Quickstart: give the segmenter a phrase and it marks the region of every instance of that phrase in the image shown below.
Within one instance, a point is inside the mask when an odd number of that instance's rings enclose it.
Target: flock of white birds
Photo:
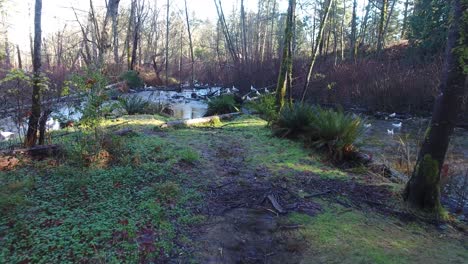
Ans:
[[[387,134],[393,136],[395,133],[395,129],[400,130],[402,127],[403,123],[401,121],[398,123],[392,123],[392,127],[391,129],[387,129]],[[390,118],[394,118],[396,117],[396,113],[391,113],[386,119]],[[372,126],[373,125],[369,123],[364,125],[365,128],[371,128]]]

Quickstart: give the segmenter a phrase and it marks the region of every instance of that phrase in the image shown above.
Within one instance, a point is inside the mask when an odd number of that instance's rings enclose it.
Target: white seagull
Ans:
[[[259,91],[256,91],[256,95],[261,95]]]
[[[2,139],[7,140],[12,136],[15,134],[12,132],[8,132],[0,131],[0,135]]]
[[[398,122],[400,123],[393,123],[392,126],[396,128],[401,128],[402,126],[402,122]]]
[[[388,128],[387,130],[387,134],[390,135],[394,135],[394,129],[389,130]]]
[[[251,85],[251,91],[253,92],[257,92],[257,89],[255,88]]]
[[[268,88],[266,88],[264,89],[265,93],[269,93],[269,92]]]
[[[393,113],[388,116],[392,118],[396,117],[396,113]]]
[[[369,123],[367,124],[365,124],[364,126],[365,128],[369,128],[373,125]]]
[[[47,130],[59,130],[60,128],[60,123],[56,120],[50,117],[46,122],[46,126]]]
[[[246,101],[251,101],[252,100],[247,94],[246,99]]]

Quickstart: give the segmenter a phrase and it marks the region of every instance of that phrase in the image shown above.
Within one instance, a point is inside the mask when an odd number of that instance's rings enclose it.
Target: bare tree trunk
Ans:
[[[397,0],[393,0],[393,2],[389,12],[388,15],[385,25],[383,33],[383,36],[386,36],[388,29],[389,23],[392,17],[395,5],[397,2]],[[385,46],[385,38],[383,38],[382,43],[383,46]]]
[[[311,63],[310,63],[304,86],[303,89],[301,98],[301,102],[304,102],[312,74],[313,70],[319,51],[319,46],[322,41],[323,34],[326,23],[333,0],[328,0],[328,2],[325,8],[324,12],[317,37],[316,42],[313,53]]]
[[[193,87],[194,83],[194,65],[195,63],[193,46],[191,29],[189,19],[189,14],[187,4],[187,0],[184,0],[185,6],[186,21],[188,34],[189,40],[189,44],[191,60],[191,77],[190,86]]]
[[[288,80],[292,71],[293,62],[292,55],[292,46],[294,26],[295,9],[296,5],[296,0],[289,0],[289,5],[286,25],[285,28],[283,51],[281,66],[280,71],[278,77],[278,81],[276,91],[276,105],[278,113],[282,109],[285,103],[285,98],[288,88],[290,89],[293,87],[288,87],[290,83]]]
[[[337,16],[338,18],[337,11],[337,2],[336,0],[333,6],[333,15],[332,13],[333,21],[332,19],[333,25],[333,40],[334,45],[333,47],[334,59],[334,63],[335,67],[337,65],[338,57],[338,50],[337,43],[338,39],[337,34]]]
[[[344,45],[345,47],[344,40],[344,30],[345,26],[346,12],[346,0],[343,0],[343,15],[342,20],[340,33],[341,33],[340,43],[341,57],[341,61],[344,61],[345,57],[344,52]]]
[[[183,28],[181,28],[180,31],[180,35],[179,42],[180,40],[179,53],[179,70],[178,68],[179,74],[179,89],[181,93],[182,91],[182,77],[183,59]]]
[[[134,24],[137,0],[132,0],[131,5],[130,16],[127,30],[126,43],[126,49],[125,47],[127,58],[127,67],[130,71],[131,67],[131,59],[132,61],[131,54],[131,40],[134,28]]]
[[[440,172],[443,165],[449,142],[455,126],[457,115],[460,111],[464,100],[463,99],[468,88],[468,78],[466,72],[466,59],[462,60],[460,49],[465,49],[468,45],[468,39],[465,33],[468,32],[468,21],[463,19],[463,11],[468,8],[468,3],[463,0],[452,0],[452,8],[453,16],[448,35],[444,69],[440,86],[440,93],[436,101],[430,126],[427,131],[418,158],[414,171],[410,180],[407,184],[404,193],[404,198],[411,206],[441,215],[440,194]]]
[[[114,62],[117,64],[121,63],[120,62],[119,51],[119,47],[118,26],[118,8],[120,1],[121,0],[116,0],[112,1],[112,0],[109,3],[110,8],[111,12],[112,26],[113,44]]]
[[[170,12],[169,14],[170,8],[170,2],[171,1],[167,0],[166,7],[166,31],[165,57],[165,84],[168,85],[168,80],[169,62],[169,34],[170,16]]]
[[[6,32],[5,37],[5,62],[6,66],[8,69],[11,68],[11,60],[10,47],[8,39],[8,32]]]
[[[270,38],[269,42],[268,57],[271,62],[272,57],[274,45],[273,42],[274,31],[275,25],[276,5],[276,2],[277,1],[273,0],[273,5],[271,23]]]
[[[229,29],[228,29],[224,14],[221,3],[221,0],[214,0],[216,7],[218,15],[219,20],[222,28],[226,43],[226,45],[233,61],[236,66],[239,64],[239,58],[230,33]]]
[[[140,30],[142,22],[143,16],[144,2],[138,1],[136,8],[136,12],[135,17],[136,18],[135,25],[133,32],[133,37],[132,52],[129,70],[134,70],[135,63],[137,58],[137,53],[139,45]],[[141,58],[141,53],[138,57]]]
[[[16,45],[17,52],[18,64],[18,68],[21,69],[22,69],[22,63],[21,54],[19,46],[20,45]]]
[[[40,71],[41,69],[41,45],[42,37],[41,26],[42,4],[42,0],[35,0],[34,33],[34,45],[33,68],[34,75],[33,86],[31,114],[29,119],[27,132],[24,144],[27,147],[32,147],[36,145],[37,140],[38,124],[41,113]]]
[[[406,38],[407,29],[408,19],[408,12],[409,0],[406,0],[404,6],[403,19],[402,28],[401,37],[402,39]]]
[[[242,48],[243,53],[243,57],[244,63],[247,63],[248,61],[247,55],[248,57],[247,50],[247,41],[246,30],[245,17],[244,0],[241,0],[241,14],[242,32],[242,40],[243,50]]]
[[[351,30],[350,49],[350,56],[352,61],[355,61],[356,50],[357,32],[357,0],[354,0],[353,3],[353,8],[351,26]]]
[[[50,55],[48,51],[47,44],[44,37],[42,44],[43,42],[43,46],[45,57],[45,65],[46,63],[45,69],[46,71],[50,69],[51,66]]]
[[[358,51],[361,45],[364,43],[364,39],[367,31],[368,25],[369,15],[371,7],[371,2],[369,1],[366,7],[366,12],[362,23],[361,26],[359,37],[357,40],[357,44],[355,48],[355,53],[356,57],[358,55]]]
[[[382,0],[382,6],[379,23],[378,30],[377,49],[377,51],[379,54],[383,47],[383,44],[385,35],[384,28],[385,22],[387,19],[388,8],[389,0]]]

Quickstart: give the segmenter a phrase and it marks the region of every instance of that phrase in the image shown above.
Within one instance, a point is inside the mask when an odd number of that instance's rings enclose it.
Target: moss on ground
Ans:
[[[402,222],[394,218],[380,215],[373,212],[348,209],[335,205],[329,205],[322,213],[314,217],[297,213],[289,215],[289,222],[303,226],[293,235],[308,244],[308,250],[304,255],[304,263],[430,263],[464,263],[468,258],[468,254],[465,249],[463,243],[459,242],[460,237],[448,237],[444,234],[422,224]]]

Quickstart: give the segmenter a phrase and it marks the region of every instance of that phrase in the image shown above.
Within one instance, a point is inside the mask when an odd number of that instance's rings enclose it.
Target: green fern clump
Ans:
[[[324,109],[320,107],[315,107],[312,121],[309,129],[305,136],[307,142],[317,148],[327,148],[336,160],[342,160],[347,155],[356,151],[355,144],[356,140],[361,136],[364,131],[363,121],[360,117],[347,114],[340,110],[336,111],[332,109]]]
[[[272,122],[278,118],[278,115],[276,107],[276,100],[275,95],[271,94],[267,94],[260,97],[258,100],[250,102],[249,105],[252,109],[256,111],[259,115],[267,121]]]
[[[142,114],[144,114],[149,104],[150,103],[142,98],[142,97],[135,95],[124,98],[120,98],[119,101],[122,107],[126,110],[129,115]]]
[[[313,108],[311,106],[302,104],[296,104],[284,107],[279,114],[277,119],[272,123],[273,133],[277,136],[283,137],[296,138],[301,137],[307,133],[310,129],[311,124],[313,120],[314,116]]]
[[[324,149],[328,150],[335,160],[342,160],[356,151],[355,142],[361,136],[364,131],[363,120],[350,114],[347,114],[340,110],[326,109],[319,107],[313,107],[303,104],[295,104],[291,106],[284,107],[272,125],[273,132],[276,136],[302,139],[309,146],[319,149]]]
[[[120,75],[120,79],[127,82],[128,87],[133,88],[139,88],[144,86],[144,83],[142,79],[137,71],[129,70],[131,71],[124,72],[124,73]]]
[[[239,110],[239,106],[235,99],[233,95],[224,95],[215,98],[208,102],[208,108],[207,112],[204,116],[208,116],[238,112]]]

